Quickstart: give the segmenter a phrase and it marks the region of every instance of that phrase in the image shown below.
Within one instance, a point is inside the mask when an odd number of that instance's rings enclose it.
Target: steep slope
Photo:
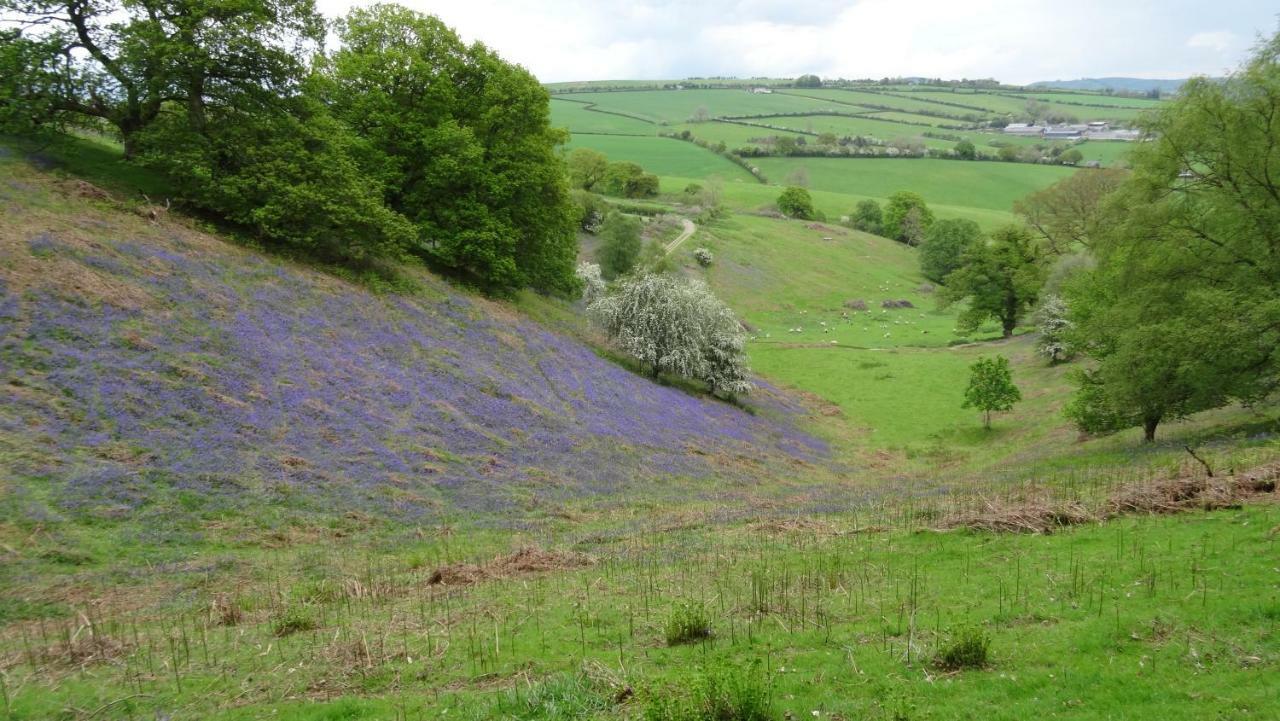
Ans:
[[[825,446],[793,425],[799,409],[775,397],[759,415],[652,383],[598,357],[592,350],[488,302],[469,298],[423,273],[417,293],[378,295],[327,275],[262,256],[172,222],[152,223],[102,202],[77,198],[75,183],[54,181],[9,158],[0,162],[0,380],[6,400],[0,406],[1,513],[22,518],[142,517],[266,507],[330,513],[357,511],[388,517],[421,520],[474,512],[529,510],[622,491],[643,497],[655,485],[674,495],[682,480],[755,478],[776,461],[821,458]]]

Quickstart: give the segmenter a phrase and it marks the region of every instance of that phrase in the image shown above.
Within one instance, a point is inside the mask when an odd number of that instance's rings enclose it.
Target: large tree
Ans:
[[[127,158],[137,153],[139,136],[169,108],[182,108],[185,121],[197,132],[204,131],[211,108],[251,109],[295,93],[304,75],[308,49],[323,38],[323,22],[311,0],[0,0],[0,12],[19,29],[4,43],[10,47],[0,54],[0,73],[23,122],[30,124],[104,122],[121,135]]]
[[[482,44],[466,45],[440,20],[394,5],[375,5],[351,11],[336,27],[341,46],[323,62],[324,95],[334,112],[366,142],[365,164],[385,183],[387,205],[407,218],[418,228],[417,252],[435,264],[465,274],[490,289],[501,290],[527,285],[546,291],[570,293],[578,286],[573,274],[576,251],[574,228],[579,218],[570,200],[563,161],[557,149],[567,135],[551,126],[548,93],[528,71],[505,62]]]
[[[1176,99],[1142,121],[1151,139],[1132,151],[1133,175],[1110,199],[1107,225],[1094,244],[1097,269],[1068,287],[1079,335],[1076,345],[1094,359],[1094,367],[1084,376],[1072,415],[1085,430],[1103,431],[1141,424],[1149,441],[1160,422],[1236,400],[1255,401],[1272,394],[1280,377],[1280,222],[1280,78],[1280,39],[1279,35],[1263,45],[1246,66],[1223,81],[1196,79],[1185,84]]]
[[[945,305],[967,300],[967,305],[958,317],[957,324],[961,329],[971,332],[992,318],[1000,323],[1004,337],[1010,337],[1023,315],[1035,305],[1046,274],[1043,254],[1037,242],[1026,229],[1018,226],[1007,226],[993,233],[990,244],[974,244],[962,257],[961,266],[949,274],[941,297]]]
[[[1120,186],[1129,175],[1128,171],[1117,169],[1097,169],[1078,172],[1044,189],[1034,192],[1014,203],[1014,212],[1021,216],[1030,228],[1045,241],[1046,249],[1055,254],[1066,254],[1090,247],[1106,225],[1106,201]]]
[[[961,266],[965,254],[982,242],[981,230],[975,221],[964,219],[944,219],[934,223],[926,233],[924,242],[920,249],[919,259],[922,275],[938,283],[945,283],[947,276]]]

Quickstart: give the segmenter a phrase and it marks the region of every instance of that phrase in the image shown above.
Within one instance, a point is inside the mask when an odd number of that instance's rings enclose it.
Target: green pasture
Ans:
[[[713,175],[718,175],[731,180],[755,181],[748,172],[723,157],[689,142],[668,138],[656,137],[633,137],[583,134],[573,136],[567,146],[569,150],[580,147],[589,148],[603,153],[612,161],[628,161],[637,163],[650,172],[663,176],[674,176],[690,178],[703,178]]]
[[[781,182],[790,172],[802,167],[808,171],[811,188],[868,197],[885,198],[899,190],[910,190],[918,193],[932,204],[1008,211],[1015,200],[1064,178],[1077,171],[1057,166],[988,162],[968,162],[934,159],[906,159],[756,158],[755,162],[773,182]]]
[[[655,135],[657,130],[653,124],[627,117],[592,111],[586,104],[553,98],[550,102],[552,125],[567,128],[573,133],[611,133],[635,135]]]
[[[825,88],[823,89],[802,89],[786,92],[794,95],[820,99],[859,107],[876,106],[894,108],[904,112],[923,110],[956,115],[962,115],[967,112],[956,108],[951,108],[923,99],[905,98],[878,92],[838,88]]]
[[[831,105],[821,101],[795,97],[778,93],[758,94],[739,89],[715,90],[649,91],[600,93],[574,97],[595,102],[601,109],[616,110],[651,119],[656,122],[671,125],[688,122],[699,108],[705,108],[710,117],[765,114],[818,110]]]

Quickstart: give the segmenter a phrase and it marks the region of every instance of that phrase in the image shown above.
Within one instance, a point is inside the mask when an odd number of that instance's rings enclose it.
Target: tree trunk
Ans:
[[[984,428],[988,430],[992,429],[991,428],[991,411],[987,409],[984,413]]]
[[[1158,417],[1148,417],[1143,420],[1144,438],[1144,443],[1151,443],[1155,441],[1155,433],[1158,425],[1161,419]]]

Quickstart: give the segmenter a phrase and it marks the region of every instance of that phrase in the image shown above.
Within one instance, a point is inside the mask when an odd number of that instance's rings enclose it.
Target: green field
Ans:
[[[830,89],[806,89],[793,91],[795,95],[825,100],[862,107],[872,106],[893,108],[906,112],[921,110],[952,115],[964,115],[972,112],[931,102],[926,99],[905,98],[878,92],[832,88]]]
[[[1016,199],[1068,176],[1075,171],[1069,168],[1023,164],[922,159],[757,158],[756,162],[774,182],[779,182],[795,169],[803,167],[808,171],[811,188],[855,195],[884,198],[900,190],[911,190],[920,194],[930,203],[1008,212]]]
[[[673,176],[687,178],[703,178],[715,175],[731,181],[755,182],[751,175],[739,166],[716,154],[691,143],[670,138],[652,137],[632,137],[584,134],[572,136],[567,149],[583,147],[603,152],[611,161],[628,161],[640,164],[648,171],[663,176]]]
[[[653,124],[627,117],[592,111],[586,104],[553,98],[550,104],[552,124],[559,127],[565,127],[576,133],[610,133],[634,135],[656,135],[656,128]]]
[[[590,95],[577,95],[574,99],[587,99],[598,104],[601,109],[620,111],[666,124],[677,124],[687,122],[699,108],[705,108],[710,117],[765,114],[832,108],[830,103],[778,94],[754,94],[748,90],[705,90],[622,92],[599,93]]]

